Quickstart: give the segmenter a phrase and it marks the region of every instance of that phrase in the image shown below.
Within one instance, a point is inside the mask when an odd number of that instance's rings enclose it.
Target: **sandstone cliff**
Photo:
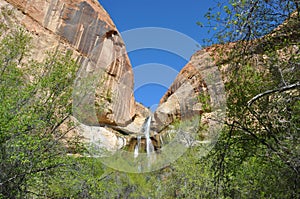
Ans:
[[[1,0],[0,4],[2,8],[14,9],[15,23],[22,25],[28,30],[33,38],[33,46],[32,53],[34,59],[39,60],[43,59],[47,51],[53,51],[57,49],[64,50],[71,50],[77,59],[81,67],[78,79],[93,73],[101,74],[103,81],[97,85],[95,89],[97,93],[85,96],[86,102],[98,104],[105,104],[102,109],[96,108],[97,121],[86,112],[86,116],[79,118],[86,124],[92,125],[105,124],[111,124],[126,125],[131,121],[135,114],[135,103],[133,95],[133,75],[131,65],[126,53],[124,44],[114,24],[105,10],[100,6],[98,2],[90,0],[85,1],[79,0],[52,0],[48,1],[40,0],[27,1],[21,0]],[[112,90],[118,91],[108,98],[103,94],[112,92]]]
[[[255,69],[269,73],[279,72],[266,67],[269,58],[266,52],[276,46],[278,58],[283,60],[283,64],[291,56],[288,54],[297,54],[300,35],[299,31],[300,25],[298,13],[294,12],[288,19],[269,34],[263,37],[253,41],[229,43],[221,45],[214,45],[201,50],[195,53],[191,58],[189,62],[180,72],[168,90],[162,98],[158,107],[154,114],[154,118],[153,125],[155,130],[159,132],[163,130],[173,123],[179,120],[184,120],[201,114],[202,124],[218,125],[211,120],[212,116],[218,121],[226,116],[218,114],[213,116],[216,113],[225,113],[226,105],[226,97],[224,84],[229,81],[227,75],[230,70],[234,70],[234,68],[229,68],[230,63],[237,59],[246,59],[253,63],[252,65]],[[289,70],[299,70],[294,67]],[[289,46],[285,46],[287,43],[283,41],[288,41]],[[209,106],[204,105],[208,102]]]
[[[42,61],[45,57],[47,52],[53,52],[57,50],[65,52],[70,50],[80,66],[74,86],[74,94],[73,99],[75,120],[82,124],[77,131],[81,133],[90,126],[96,126],[91,130],[95,135],[89,133],[83,134],[84,139],[91,139],[102,135],[102,139],[106,141],[105,145],[113,145],[108,148],[120,148],[127,142],[123,141],[117,141],[123,136],[119,132],[126,134],[137,133],[140,129],[144,120],[148,114],[148,109],[135,102],[133,94],[133,74],[131,65],[127,55],[124,43],[109,15],[97,1],[91,0],[52,0],[48,1],[42,0],[0,0],[0,6],[1,10],[9,10],[12,15],[7,18],[3,17],[0,23],[6,23],[10,27],[21,26],[25,28],[32,38],[32,48],[30,53],[33,60]]]

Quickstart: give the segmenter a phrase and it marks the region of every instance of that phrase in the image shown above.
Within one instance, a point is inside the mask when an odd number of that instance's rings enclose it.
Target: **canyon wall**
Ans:
[[[84,138],[93,142],[97,139],[102,142],[104,147],[111,149],[124,147],[136,134],[141,133],[144,122],[150,113],[148,109],[134,100],[133,87],[134,81],[132,68],[126,52],[124,43],[117,29],[109,15],[97,1],[89,0],[0,0],[0,6],[2,11],[8,10],[12,11],[9,19],[2,18],[0,23],[5,23],[13,29],[18,26],[22,26],[32,38],[31,58],[36,61],[42,61],[48,53],[57,51],[64,52],[71,51],[79,66],[74,86],[73,103],[73,112],[74,120],[80,124],[77,130]],[[207,86],[201,75],[201,70],[205,70],[207,62],[201,61],[202,65],[195,62],[198,52],[180,73],[168,91],[162,99],[158,108],[152,120],[152,135],[160,132],[177,119],[183,120],[203,113],[202,106],[198,99],[199,94],[207,91]],[[204,60],[207,55],[205,52],[202,59]]]
[[[1,17],[0,22],[5,24],[12,30],[22,26],[32,39],[30,54],[30,60],[41,62],[45,59],[48,53],[71,51],[74,59],[80,64],[74,86],[73,99],[73,112],[74,120],[80,124],[76,133],[82,134],[83,140],[92,141],[96,138],[104,143],[104,147],[111,149],[122,148],[126,143],[126,139],[124,135],[140,132],[144,120],[149,114],[149,110],[135,101],[133,93],[133,87],[134,79],[131,65],[127,55],[124,43],[116,27],[108,14],[98,2],[93,0],[0,0],[0,8],[2,12],[6,14]]]
[[[124,126],[130,123],[135,114],[136,105],[133,94],[133,75],[131,65],[126,53],[124,43],[109,15],[97,1],[89,0],[84,1],[80,0],[52,0],[48,1],[42,0],[0,0],[1,9],[12,9],[14,14],[13,20],[15,24],[24,26],[31,36],[33,43],[31,52],[33,59],[40,61],[44,59],[47,52],[52,52],[58,49],[64,51],[72,51],[81,68],[77,78],[77,84],[82,83],[81,79],[97,75],[99,75],[94,89],[95,93],[86,94],[81,100],[85,103],[90,103],[95,104],[95,113],[91,114],[85,111],[85,115],[81,114],[80,121],[88,125],[108,124]],[[96,118],[92,115],[96,113]]]

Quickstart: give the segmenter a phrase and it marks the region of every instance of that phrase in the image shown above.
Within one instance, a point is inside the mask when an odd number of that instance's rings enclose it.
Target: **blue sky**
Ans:
[[[203,16],[207,11],[209,7],[213,7],[212,0],[187,0],[183,1],[165,0],[160,1],[156,0],[99,0],[100,4],[104,7],[111,17],[116,25],[119,32],[122,32],[137,28],[150,27],[156,27],[165,28],[177,31],[195,40],[195,47],[187,52],[188,59],[195,51],[200,49],[200,46],[196,45],[197,43],[201,44],[203,39],[208,37],[207,30],[196,25],[197,21],[203,21],[207,20]],[[148,107],[153,107],[158,104],[160,99],[166,91],[169,84],[173,81],[167,81],[163,84],[155,81],[151,81],[151,78],[161,75],[163,79],[173,80],[176,75],[188,61],[178,55],[168,51],[156,49],[150,49],[148,48],[129,52],[129,57],[134,68],[135,76],[135,81],[148,78],[148,83],[142,86],[135,87],[135,93],[136,101],[140,102]],[[160,65],[169,67],[175,71],[168,70],[170,71],[158,70]],[[132,41],[123,36],[126,46],[130,46]],[[138,67],[142,68],[143,66],[147,66],[144,73],[138,73]],[[147,35],[143,39],[148,40]]]

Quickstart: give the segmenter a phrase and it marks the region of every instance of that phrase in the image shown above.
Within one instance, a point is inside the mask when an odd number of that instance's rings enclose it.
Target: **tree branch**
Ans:
[[[267,95],[278,92],[282,92],[300,87],[300,82],[298,82],[296,83],[282,87],[271,90],[268,90],[264,92],[257,95],[247,102],[248,107],[249,107],[257,100]]]

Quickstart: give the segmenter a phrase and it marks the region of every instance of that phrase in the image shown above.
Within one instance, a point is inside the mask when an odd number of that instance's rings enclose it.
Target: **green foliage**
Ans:
[[[235,42],[234,45],[225,45],[228,49],[221,49],[216,52],[223,56],[227,54],[225,60],[216,60],[222,64],[226,64],[227,69],[225,74],[226,78],[227,106],[227,116],[226,125],[213,151],[209,155],[208,160],[211,164],[211,171],[213,175],[214,188],[218,198],[296,198],[300,196],[299,178],[300,166],[299,157],[300,153],[298,144],[300,140],[299,133],[299,97],[300,93],[299,86],[300,73],[299,68],[299,8],[299,1],[238,1],[232,0],[227,4],[219,3],[218,8],[209,10],[206,16],[210,21],[210,25],[215,25],[217,31],[212,41],[219,43]],[[273,30],[286,19],[289,19],[275,31]]]
[[[198,97],[198,101],[202,104],[202,107],[203,111],[207,112],[211,112],[211,108],[210,97],[208,94],[202,93],[204,94],[200,94]]]
[[[160,192],[157,190],[160,176],[159,173],[132,174],[128,173],[124,173],[106,168],[99,159],[93,158],[88,158],[68,157],[68,166],[61,169],[57,170],[51,174],[51,178],[45,178],[47,179],[46,183],[41,183],[46,194],[44,195],[53,198],[76,198],[80,199],[89,198],[147,198],[161,198]]]
[[[94,158],[75,157],[69,156],[64,158],[65,166],[54,170],[50,173],[44,174],[39,175],[35,180],[40,180],[39,186],[35,187],[36,190],[41,196],[53,198],[99,198],[100,195],[104,195],[108,191],[114,187],[104,187],[100,180],[103,178],[104,170],[103,166],[100,161]],[[43,190],[43,192],[40,191]]]
[[[64,131],[61,127],[62,123],[66,122],[70,115],[71,107],[70,97],[71,97],[73,81],[77,67],[70,54],[63,55],[59,53],[50,54],[44,63],[33,63],[25,59],[29,56],[30,42],[30,38],[24,30],[20,28],[12,32],[7,32],[5,37],[1,40],[0,47],[0,102],[1,100],[0,110],[0,192],[3,197],[10,198],[24,198],[36,184],[32,179],[36,175],[65,165],[63,159],[57,158],[66,153],[65,149],[60,140],[68,130],[68,126]]]
[[[71,97],[75,75],[78,68],[70,53],[50,52],[45,61],[41,63],[30,61],[30,38],[24,30],[19,28],[9,32],[5,24],[0,25],[1,38],[0,51],[0,198],[296,198],[300,197],[299,161],[300,98],[299,81],[300,77],[299,62],[299,29],[299,15],[271,36],[265,36],[299,7],[297,1],[281,1],[277,0],[267,1],[244,1],[230,0],[228,4],[218,3],[219,10],[210,9],[206,16],[215,26],[216,34],[213,40],[222,43],[241,40],[232,47],[226,60],[218,60],[229,67],[226,71],[227,113],[226,127],[222,131],[214,149],[205,157],[199,157],[203,148],[199,145],[194,145],[181,157],[169,166],[156,172],[140,174],[128,174],[106,168],[97,158],[68,156],[66,146],[62,139],[74,126],[69,120],[71,112]],[[199,99],[206,112],[210,112],[209,96],[200,94]],[[73,147],[72,152],[78,152],[78,139],[70,140],[66,144]],[[175,128],[181,126],[188,129],[192,124],[185,122],[175,122]],[[7,9],[2,9],[2,16],[8,18],[14,13]],[[104,95],[109,103],[112,99],[113,93],[109,90]],[[83,88],[90,88],[90,81],[83,83]],[[88,93],[88,89],[79,89]]]
[[[165,180],[161,182],[163,186],[162,191],[164,198],[213,198],[217,197],[213,183],[213,174],[210,170],[211,162],[206,158],[199,158],[199,150],[202,150],[201,146],[191,148],[181,157],[168,168],[166,168],[164,174]]]
[[[265,35],[272,31],[287,18],[295,9],[299,9],[299,2],[296,0],[289,0],[285,1],[279,0],[251,0],[247,1],[233,0],[227,1],[217,1],[216,6],[209,9],[205,16],[208,20],[207,25],[199,24],[203,27],[209,27],[209,31],[213,30],[215,34],[212,38],[206,40],[207,44],[216,43],[226,43],[234,41],[249,40],[260,38]]]

